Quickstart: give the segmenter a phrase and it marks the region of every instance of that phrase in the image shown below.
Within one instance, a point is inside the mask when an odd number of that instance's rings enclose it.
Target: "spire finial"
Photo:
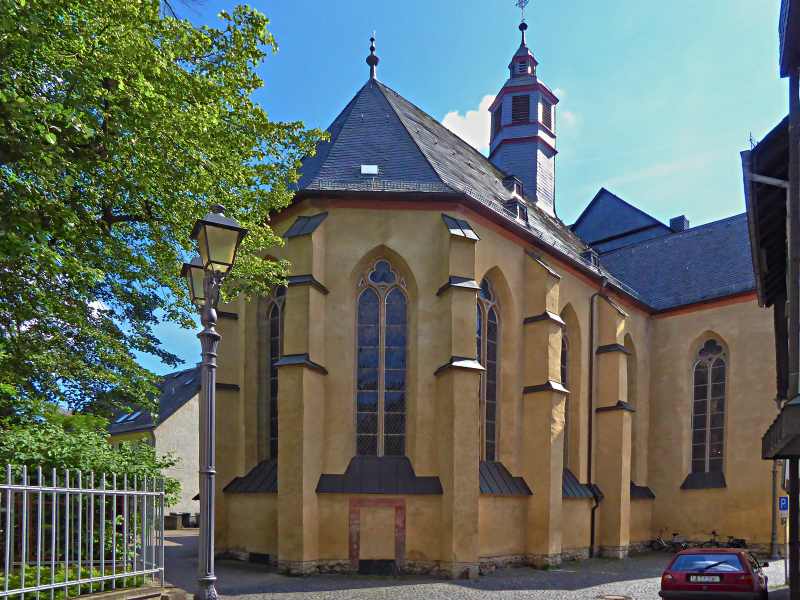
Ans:
[[[528,27],[527,23],[525,21],[525,17],[524,13],[525,9],[528,5],[530,0],[516,0],[515,4],[521,11],[521,21],[519,26],[519,30],[521,31],[522,40],[521,41],[522,46],[526,45],[525,33]]]
[[[375,32],[374,30],[370,40],[370,55],[367,57],[366,61],[370,68],[370,79],[377,79],[377,66],[379,62],[379,57],[375,53],[376,48],[375,45]]]

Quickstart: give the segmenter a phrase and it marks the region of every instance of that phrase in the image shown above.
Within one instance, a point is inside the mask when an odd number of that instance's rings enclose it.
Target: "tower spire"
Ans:
[[[377,66],[379,62],[379,57],[375,53],[376,48],[375,45],[375,33],[373,30],[373,34],[370,38],[370,55],[365,59],[370,68],[370,79],[377,79]]]

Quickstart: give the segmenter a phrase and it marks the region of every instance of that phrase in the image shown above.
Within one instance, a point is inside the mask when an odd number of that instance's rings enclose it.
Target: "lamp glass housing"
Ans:
[[[222,207],[215,206],[212,211],[196,222],[191,237],[197,241],[201,260],[203,267],[225,275],[232,268],[240,242],[248,231],[235,221],[225,216]]]
[[[198,249],[205,267],[224,274],[230,270],[233,264],[241,236],[239,231],[207,224],[203,224],[198,235]]]
[[[186,280],[192,302],[199,307],[203,305],[206,301],[204,287],[205,270],[200,257],[196,257],[189,263],[184,263],[182,269],[181,274]]]

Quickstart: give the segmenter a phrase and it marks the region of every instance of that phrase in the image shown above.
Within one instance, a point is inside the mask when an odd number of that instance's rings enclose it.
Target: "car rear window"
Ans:
[[[678,556],[669,570],[679,572],[700,572],[718,573],[742,571],[743,567],[738,555],[734,554],[726,554],[705,553],[701,554],[687,554]]]

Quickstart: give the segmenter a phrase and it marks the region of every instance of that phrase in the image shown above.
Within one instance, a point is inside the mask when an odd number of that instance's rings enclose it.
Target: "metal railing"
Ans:
[[[7,465],[0,488],[0,599],[24,600],[25,596],[58,600],[83,594],[164,582],[164,487],[162,479],[88,473],[72,470],[30,471],[26,468]]]

